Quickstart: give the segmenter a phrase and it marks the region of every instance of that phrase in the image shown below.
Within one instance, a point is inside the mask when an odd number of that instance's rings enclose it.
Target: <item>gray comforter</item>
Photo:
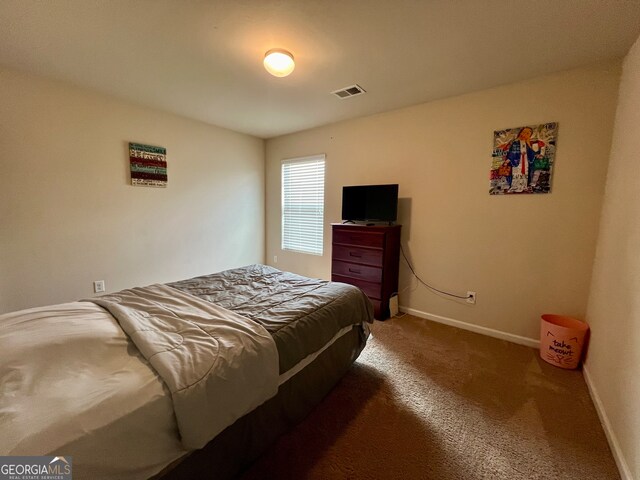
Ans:
[[[310,354],[325,346],[338,331],[347,326],[373,321],[373,307],[362,291],[351,285],[309,278],[262,265],[253,265],[168,284],[173,287],[235,312],[260,324],[272,335],[278,349],[280,374],[284,373]]]
[[[317,354],[339,335],[355,327],[366,337],[367,329],[362,325],[373,320],[373,308],[366,296],[357,288],[349,285],[307,278],[262,265],[254,265],[165,285],[155,285],[127,290],[90,299],[110,312],[163,380],[171,392],[177,421],[184,446],[190,449],[203,447],[211,438],[277,393],[279,380],[293,367]]]
[[[171,393],[175,414],[183,445],[189,449],[200,448],[231,424],[276,394],[278,389],[278,354],[275,344],[267,331],[258,324],[236,313],[165,285],[152,285],[147,287],[130,289],[89,300],[108,310],[162,379]]]

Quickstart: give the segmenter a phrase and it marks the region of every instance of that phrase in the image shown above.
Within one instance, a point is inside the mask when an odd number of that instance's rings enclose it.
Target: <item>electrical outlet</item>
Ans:
[[[467,291],[467,300],[466,298],[467,303],[471,304],[475,304],[476,302],[476,292],[471,291]]]
[[[105,281],[103,280],[99,280],[101,281],[94,281],[93,283],[94,289],[94,293],[101,293],[105,292],[106,288],[105,287]]]
[[[273,262],[276,263],[278,262],[278,258],[277,255],[274,255],[273,258]]]

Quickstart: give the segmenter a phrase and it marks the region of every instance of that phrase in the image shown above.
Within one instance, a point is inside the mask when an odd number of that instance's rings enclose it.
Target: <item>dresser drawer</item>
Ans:
[[[381,283],[368,282],[363,280],[334,274],[332,276],[332,281],[346,283],[355,286],[359,288],[364,292],[367,297],[374,299],[381,299]]]
[[[382,269],[377,267],[368,266],[355,264],[336,260],[332,260],[332,273],[336,275],[340,275],[376,283],[382,282]]]
[[[384,246],[384,233],[378,232],[354,231],[349,228],[342,229],[336,228],[333,232],[333,243],[381,248]]]
[[[335,244],[337,245],[333,245],[333,259],[362,264],[380,267],[383,265],[383,251],[378,249],[361,248],[353,246]]]

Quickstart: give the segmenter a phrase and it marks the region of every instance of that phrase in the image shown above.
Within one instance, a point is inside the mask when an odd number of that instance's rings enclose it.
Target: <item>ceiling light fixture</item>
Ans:
[[[271,49],[265,53],[264,64],[265,69],[272,75],[278,77],[284,77],[290,74],[294,70],[295,66],[293,55],[288,51],[281,49]]]

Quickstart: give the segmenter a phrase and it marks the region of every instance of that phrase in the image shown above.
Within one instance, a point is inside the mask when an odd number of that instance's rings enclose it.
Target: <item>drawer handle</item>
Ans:
[[[359,270],[355,270],[351,268],[347,269],[350,271],[348,272],[359,274],[361,274],[361,271]]]
[[[353,252],[349,252],[349,255],[352,257],[361,258],[362,256],[363,255]]]

